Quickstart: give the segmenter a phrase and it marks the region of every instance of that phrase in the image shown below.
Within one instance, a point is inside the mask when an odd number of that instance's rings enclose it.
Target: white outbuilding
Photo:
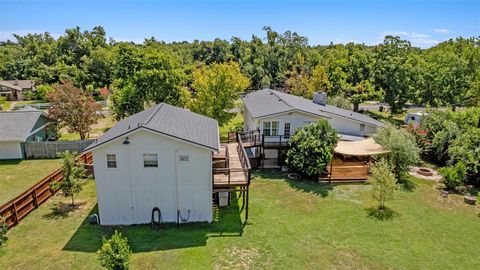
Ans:
[[[212,222],[212,154],[220,149],[218,124],[216,120],[179,108],[162,103],[122,120],[91,145],[84,150],[92,152],[100,221],[101,225],[124,225],[150,223],[152,218],[152,210],[159,207],[163,222]]]

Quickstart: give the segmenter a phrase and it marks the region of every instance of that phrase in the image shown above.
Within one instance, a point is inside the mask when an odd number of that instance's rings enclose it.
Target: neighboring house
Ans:
[[[407,124],[411,124],[415,126],[417,126],[419,125],[421,120],[426,113],[424,112],[417,112],[413,113],[408,113],[405,117],[404,122]]]
[[[50,120],[44,112],[30,107],[26,107],[20,110],[9,112],[0,112],[0,159],[20,159],[24,158],[23,142],[34,141],[45,141],[48,137],[48,127]]]
[[[179,108],[162,103],[122,120],[83,151],[92,151],[100,220],[101,225],[120,225],[150,223],[153,209],[159,207],[164,222],[212,222],[212,155],[220,148],[218,125],[216,120]]]
[[[0,80],[0,96],[6,96],[8,101],[9,100],[22,100],[24,96],[24,93],[28,91],[33,91],[35,90],[34,83],[30,80]]]
[[[382,123],[366,115],[326,104],[326,93],[315,93],[312,101],[304,98],[269,89],[264,89],[247,94],[241,98],[245,106],[244,113],[244,131],[250,131],[259,130],[260,134],[267,136],[285,136],[287,139],[298,128],[321,119],[326,119],[339,133],[346,140],[356,140],[376,133],[377,128],[383,126]]]

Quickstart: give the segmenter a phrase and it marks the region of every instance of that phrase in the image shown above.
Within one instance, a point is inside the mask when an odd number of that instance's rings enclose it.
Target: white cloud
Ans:
[[[383,31],[380,40],[383,40],[384,36],[388,35],[399,36],[403,39],[409,40],[412,44],[414,46],[416,46],[424,48],[433,46],[439,43],[439,41],[434,39],[429,35],[420,33],[403,31]]]
[[[42,34],[49,31],[33,30],[14,30],[12,31],[0,31],[0,41],[8,41],[6,40],[16,41],[15,36],[14,38],[13,34],[17,34],[23,36],[29,34]],[[61,35],[60,34],[54,33],[50,33],[51,36],[55,38],[57,38]]]
[[[444,28],[440,28],[438,29],[434,29],[433,31],[437,33],[446,34],[450,33],[451,31],[448,29]]]

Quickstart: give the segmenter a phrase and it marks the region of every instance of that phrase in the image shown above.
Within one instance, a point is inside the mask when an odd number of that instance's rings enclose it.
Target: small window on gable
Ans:
[[[117,166],[116,155],[114,154],[108,154],[106,155],[107,159],[107,168],[117,168]]]
[[[143,154],[144,166],[145,167],[158,167],[158,155],[156,154]]]
[[[365,130],[365,124],[360,124],[360,132],[364,132]]]
[[[186,162],[190,161],[189,160],[189,156],[187,155],[179,155],[179,161]]]

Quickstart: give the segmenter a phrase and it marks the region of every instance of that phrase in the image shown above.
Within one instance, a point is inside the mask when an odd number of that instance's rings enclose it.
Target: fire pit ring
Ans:
[[[418,168],[416,172],[421,175],[426,176],[433,176],[433,170],[432,170],[428,168],[420,167],[422,168]]]

